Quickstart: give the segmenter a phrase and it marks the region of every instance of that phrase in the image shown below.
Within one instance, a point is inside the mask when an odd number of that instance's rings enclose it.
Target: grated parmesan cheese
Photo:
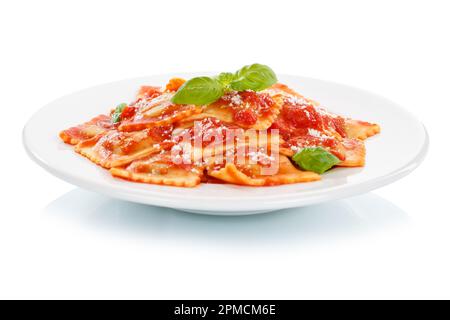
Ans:
[[[314,137],[321,138],[323,138],[323,134],[321,132],[317,130],[312,128],[308,128],[308,134]]]
[[[287,100],[291,103],[293,104],[300,105],[309,105],[308,101],[305,99],[300,97],[294,96],[289,96]]]

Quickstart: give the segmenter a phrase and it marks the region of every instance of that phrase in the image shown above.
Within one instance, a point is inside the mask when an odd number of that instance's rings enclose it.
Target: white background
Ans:
[[[0,101],[1,105],[0,298],[398,298],[450,298],[450,257],[449,162],[450,70],[450,9],[448,1],[172,1],[79,1],[5,1],[0,4]],[[320,78],[357,86],[383,95],[403,105],[424,122],[430,134],[431,148],[423,165],[404,179],[367,195],[317,206],[251,217],[229,218],[198,216],[123,202],[78,189],[53,177],[27,158],[21,143],[21,131],[28,118],[43,105],[65,94],[90,86],[125,78],[181,71],[233,70],[253,62],[268,64],[277,72]]]

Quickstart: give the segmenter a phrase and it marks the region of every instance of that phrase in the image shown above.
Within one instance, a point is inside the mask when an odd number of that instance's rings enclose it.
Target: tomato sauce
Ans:
[[[336,137],[336,133],[345,138],[345,123],[343,118],[329,113],[316,107],[312,104],[304,101],[298,101],[288,98],[284,100],[284,105],[279,116],[272,125],[270,129],[278,129],[281,136],[285,142],[284,147],[293,147],[293,151],[297,148],[312,147],[320,146],[329,150],[339,158],[343,160],[346,156],[342,153],[340,141]]]
[[[274,100],[267,93],[260,93],[248,90],[249,91],[237,92],[232,92],[225,95],[218,101],[219,104],[224,105],[228,104],[231,108],[234,122],[246,127],[249,127],[257,123],[259,117],[262,117],[271,114],[273,105],[275,104]]]
[[[342,117],[335,115],[334,115],[327,113],[323,113],[322,117],[323,117],[324,124],[326,127],[333,128],[337,133],[343,137],[347,136],[345,128],[345,119]]]
[[[138,147],[142,141],[137,140],[133,139],[124,139],[121,144],[120,148],[124,155],[125,154],[130,154],[137,150]]]
[[[137,108],[133,106],[126,106],[122,112],[120,118],[121,121],[126,120],[131,118],[135,115]]]
[[[308,135],[310,128],[318,131],[322,131],[323,125],[323,119],[313,105],[299,105],[288,102],[286,102],[283,107],[280,114],[275,122],[273,123],[271,128],[278,129],[283,139],[288,140],[294,137]]]
[[[255,110],[251,109],[233,108],[233,120],[237,123],[244,124],[242,125],[249,126],[254,125],[257,121],[258,118]]]
[[[274,101],[268,94],[264,93],[259,93],[252,91],[244,91],[239,93],[240,96],[243,102],[248,104],[253,107],[253,109],[257,111],[257,113],[261,115],[265,115],[271,112],[271,109],[275,102]]]
[[[148,136],[152,137],[155,141],[163,141],[171,138],[173,127],[172,125],[167,125],[165,126],[161,126],[155,127],[148,129]]]
[[[187,81],[181,78],[173,78],[171,79],[170,79],[166,86],[165,91],[171,91],[175,92]]]

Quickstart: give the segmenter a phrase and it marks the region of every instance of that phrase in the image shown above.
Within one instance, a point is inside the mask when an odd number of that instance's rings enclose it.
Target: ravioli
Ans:
[[[201,106],[191,105],[176,105],[170,101],[174,94],[173,92],[166,92],[154,98],[138,100],[133,106],[136,110],[134,115],[131,119],[123,121],[119,126],[119,130],[124,131],[135,131],[162,126],[169,125],[175,122],[180,121],[188,117],[201,112],[202,108]]]
[[[174,150],[176,147],[179,151],[188,149],[193,157],[196,154],[201,156],[204,162],[209,164],[217,162],[228,157],[241,156],[245,156],[252,152],[261,151],[269,153],[278,153],[278,149],[274,150],[273,144],[278,148],[279,142],[279,135],[270,131],[262,131],[251,129],[244,129],[234,125],[226,123],[215,118],[210,117],[196,122],[183,122],[177,125],[177,129],[173,131],[172,140],[174,144]],[[190,158],[195,161],[194,157]]]
[[[110,169],[110,172],[113,176],[137,182],[183,187],[194,187],[200,184],[203,173],[202,168],[188,165],[178,164],[174,164],[169,154],[157,154],[134,161],[126,167]]]
[[[363,166],[365,163],[365,148],[363,140],[375,134],[379,133],[380,129],[377,124],[345,118],[327,111],[316,102],[306,98],[284,85],[278,84],[270,89],[283,92],[284,102],[283,108],[279,116],[271,128],[280,129],[280,134],[284,141],[280,149],[281,153],[287,156],[293,156],[297,151],[307,147],[322,147],[337,156],[341,161],[339,166]]]
[[[346,136],[350,138],[355,138],[359,139],[364,140],[376,134],[380,133],[380,127],[379,125],[363,121],[350,119],[345,119],[345,128]]]
[[[211,117],[216,118],[226,123],[234,124],[246,129],[264,130],[269,128],[280,112],[283,102],[279,94],[270,95],[268,92],[259,92],[245,91],[243,92],[230,92],[226,94],[219,100],[211,104],[204,107],[200,113],[185,119],[189,121],[199,120]]]
[[[111,121],[111,117],[107,115],[100,115],[87,122],[77,126],[64,130],[60,132],[59,137],[66,143],[74,145],[80,142],[94,137],[97,135],[114,128],[114,126]]]
[[[271,94],[280,94],[286,97],[287,96],[294,97],[298,99],[298,100],[302,100],[307,104],[311,104],[317,107],[320,106],[320,103],[313,100],[304,96],[292,89],[287,86],[287,85],[279,83],[277,83],[273,85],[266,91],[273,93]]]
[[[344,138],[341,140],[335,140],[335,145],[332,150],[332,153],[342,161],[337,166],[354,167],[364,166],[365,162],[365,157],[366,153],[365,146],[363,141],[359,139],[348,138]],[[280,154],[291,157],[303,148],[301,147],[294,147],[280,147]],[[309,146],[311,147],[318,146],[322,146],[321,143],[314,143]],[[303,147],[309,147],[304,145],[303,145]]]
[[[317,102],[311,99],[309,99],[300,94],[283,84],[278,84],[273,85],[268,91],[282,92],[286,100],[304,105],[309,105],[319,112],[329,127],[337,131],[343,137],[356,138],[364,140],[376,134],[380,133],[380,126],[373,123],[343,117],[332,113],[326,110]]]
[[[253,186],[263,186],[313,181],[321,178],[316,173],[303,171],[296,168],[287,157],[279,154],[279,136],[275,134],[268,134],[253,130],[245,130],[240,139],[234,141],[234,144],[221,145],[212,152],[208,153],[210,157],[204,156],[207,174],[215,179],[224,181],[230,183]],[[218,154],[221,158],[217,161]],[[204,153],[208,148],[203,149]]]
[[[250,186],[266,186],[316,181],[320,180],[320,175],[313,172],[303,171],[295,167],[287,157],[281,155],[279,158],[279,168],[277,173],[272,175],[262,175],[261,172],[262,166],[259,164],[252,164],[238,165],[234,163],[227,163],[223,168],[208,170],[208,175],[228,183]]]
[[[75,146],[75,151],[79,153],[95,163],[105,168],[109,168],[113,167],[126,165],[136,159],[158,152],[164,148],[163,140],[164,134],[163,132],[154,131],[147,129],[142,131],[130,132],[123,132],[116,130],[112,130],[81,142]],[[170,131],[170,127],[166,130]],[[168,131],[166,135],[168,138]]]
[[[365,146],[363,141],[359,139],[345,138],[341,143],[345,151],[345,159],[337,165],[339,166],[346,167],[360,167],[365,165],[365,161],[366,151]]]

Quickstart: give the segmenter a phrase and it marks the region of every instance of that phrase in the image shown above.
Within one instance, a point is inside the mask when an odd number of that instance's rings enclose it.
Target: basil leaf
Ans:
[[[120,118],[123,111],[126,108],[127,104],[125,103],[121,103],[116,107],[114,112],[112,116],[111,117],[113,123],[116,123],[120,121]]]
[[[341,161],[338,158],[323,148],[321,147],[313,147],[311,148],[305,148],[295,154],[292,158],[295,163],[302,169],[315,172],[321,174],[328,170]]]
[[[235,78],[235,74],[227,72],[222,72],[224,73],[220,73],[216,78],[219,83],[223,86],[225,90],[229,90],[230,88],[230,84]]]
[[[231,89],[238,91],[243,91],[248,90],[259,91],[264,89],[276,83],[278,79],[272,69],[265,65],[257,64],[253,64],[251,65],[245,66],[236,72],[234,80],[230,83]]]
[[[172,102],[178,104],[187,104],[204,105],[212,103],[216,101],[223,95],[224,89],[221,83],[216,79],[208,77],[197,77],[189,80],[183,84],[172,98]]]

